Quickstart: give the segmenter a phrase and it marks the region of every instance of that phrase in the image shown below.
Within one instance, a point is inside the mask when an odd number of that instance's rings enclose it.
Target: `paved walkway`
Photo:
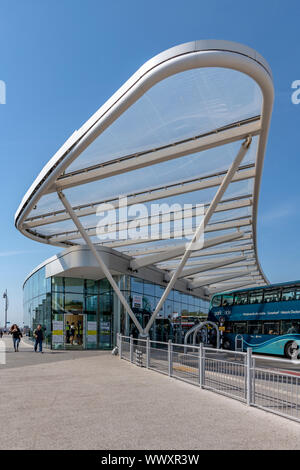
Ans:
[[[0,370],[10,368],[17,368],[32,365],[43,364],[51,362],[65,361],[73,360],[77,358],[89,357],[99,355],[100,352],[91,350],[85,351],[75,350],[71,351],[59,350],[52,350],[45,348],[43,350],[43,354],[37,353],[34,352],[34,343],[26,338],[21,340],[19,352],[15,353],[13,349],[13,344],[11,336],[5,336],[3,338],[7,346],[6,357],[6,366],[2,365],[0,360]]]
[[[247,407],[242,403],[190,385],[151,371],[136,367],[106,352],[46,352],[42,354],[32,352],[32,348],[22,345],[19,353],[7,352],[9,365],[0,367],[0,420],[0,449],[141,449],[199,449],[300,449],[300,425],[296,423],[260,410]],[[4,340],[11,347],[11,337]]]

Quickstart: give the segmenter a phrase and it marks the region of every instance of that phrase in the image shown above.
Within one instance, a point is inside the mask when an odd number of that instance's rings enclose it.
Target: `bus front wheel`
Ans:
[[[284,350],[285,357],[289,358],[287,359],[292,359],[293,355],[293,354],[295,350],[294,342],[293,341],[289,341],[291,342],[286,343]]]

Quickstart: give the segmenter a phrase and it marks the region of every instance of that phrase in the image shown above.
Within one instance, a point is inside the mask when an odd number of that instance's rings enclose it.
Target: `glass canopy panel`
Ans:
[[[197,204],[209,204],[217,191],[217,187],[213,187],[205,189],[159,199],[149,202],[144,203],[146,209],[151,215],[151,204],[166,204],[171,207],[174,204],[178,204],[182,207],[186,204],[191,204],[194,206]],[[38,217],[44,214],[49,214],[50,216],[57,211],[66,212],[56,193],[51,193],[43,196],[33,210],[29,213],[29,218],[33,218]],[[223,200],[251,195],[253,190],[253,179],[231,183],[223,196]],[[52,224],[45,225],[35,228],[36,232],[46,235],[52,235],[76,229],[73,223],[67,216],[67,219],[60,222],[56,222]],[[91,227],[96,227],[101,217],[96,214],[80,217],[81,224],[86,228]],[[119,219],[119,211],[116,209],[116,218]],[[44,218],[44,223],[48,220]]]
[[[148,245],[148,248],[154,247],[158,241],[160,245],[163,241],[165,239],[161,237],[161,238],[157,240],[153,240],[153,238],[129,238],[126,240],[108,240],[102,241],[96,236],[90,236],[93,243],[105,246],[110,246],[114,248],[119,247],[131,246],[135,245],[139,248],[143,247]],[[236,229],[230,229],[213,231],[209,232],[205,232],[204,239],[209,239],[214,237],[236,233]],[[182,237],[171,237],[165,240],[167,243],[172,244],[173,247],[177,245],[173,243],[177,240],[179,244],[186,243],[190,241],[191,237],[184,236]],[[246,232],[248,230],[243,230]],[[247,227],[244,228],[247,229]]]
[[[93,142],[68,168],[69,172],[116,159],[121,157],[156,148],[206,133],[229,124],[261,114],[262,95],[259,87],[251,78],[240,72],[228,69],[218,68],[201,68],[182,72],[165,79],[154,86],[148,91]]]
[[[231,249],[234,250],[239,248],[241,252],[244,246],[248,246],[251,245],[251,240],[243,240],[241,241],[236,241],[235,243],[229,242],[231,243],[225,243],[218,245],[214,247],[210,247],[203,250],[203,254],[208,251],[221,250],[227,249],[229,253]],[[151,248],[150,251],[148,246],[144,249],[139,246],[135,248],[137,249],[131,248],[118,248],[118,250],[130,255],[133,255],[139,259],[141,259],[151,253]],[[166,247],[162,243],[156,246],[154,249],[156,253],[164,251]],[[249,250],[252,251],[254,250]]]
[[[206,261],[209,262],[219,258],[224,257],[228,258],[233,257],[240,256],[243,250],[239,250],[241,251],[236,251],[232,253],[228,253],[220,254],[217,253],[212,255],[207,256],[195,257],[191,257],[190,260],[195,262],[197,261],[202,262]],[[252,257],[250,256],[254,255],[254,251],[247,253],[247,257]]]
[[[193,204],[191,205],[200,204],[209,205],[217,190],[217,187],[212,187],[204,189],[171,196],[169,197],[159,198],[152,201],[147,201],[143,202],[147,210],[148,214],[151,214],[151,207],[153,203],[160,205],[167,205],[172,208],[172,205],[179,204],[180,206],[184,206],[184,204]],[[235,198],[241,198],[248,195],[251,195],[253,190],[253,178],[252,179],[234,182],[229,185],[223,197],[223,201],[228,199]],[[119,213],[117,209],[116,214],[119,219]],[[86,217],[82,217],[81,219],[82,223]],[[128,207],[130,203],[130,199],[128,199]],[[96,218],[99,220],[99,217]]]
[[[219,267],[214,270],[211,270],[209,274],[220,274],[220,275],[225,273],[232,274],[243,269],[243,266],[248,266],[250,271],[253,272],[255,272],[257,268],[254,264],[246,265],[245,262],[240,262],[242,263],[238,263],[222,267]]]
[[[205,206],[209,205],[217,190],[217,187],[214,187],[205,189],[176,195],[164,198],[156,199],[155,201],[147,202],[143,203],[147,209],[148,213],[151,214],[151,206],[153,203],[160,205],[166,205],[170,207],[179,204],[182,208],[186,204],[191,204],[194,206],[197,204],[204,204]],[[228,199],[235,198],[242,198],[245,196],[252,195],[253,189],[253,179],[250,179],[231,183],[228,187],[223,197],[223,201]],[[118,217],[118,210],[117,215]]]
[[[171,234],[179,234],[176,238],[181,238],[180,233],[181,229],[183,233],[191,235],[198,225],[200,219],[192,218],[186,218],[175,222],[171,220],[166,222],[157,224],[149,224],[141,226],[140,230],[152,237],[158,236],[158,238],[162,236],[163,233],[166,238],[168,229]],[[60,222],[46,225],[38,227],[38,233],[45,236],[64,236],[66,240],[71,240],[76,242],[80,238],[77,229],[71,220],[68,220]],[[207,229],[211,231],[211,226],[223,222],[230,221],[234,224],[235,220],[239,218],[242,223],[244,218],[250,215],[250,208],[243,208],[237,210],[218,213],[213,216]],[[124,236],[120,230],[118,225],[117,228],[109,232],[110,238],[104,239],[99,237],[98,242],[108,242],[114,239],[124,239]],[[93,220],[94,224],[89,225],[84,228],[96,231],[96,223],[98,221]],[[83,221],[86,218],[82,218]],[[215,231],[220,232],[220,230]]]
[[[260,115],[262,100],[260,89],[254,81],[242,73],[226,69],[211,68],[193,70],[181,73],[164,80],[155,86],[133,105],[71,164],[67,172],[83,168],[134,153],[147,150],[191,138],[238,121]],[[152,203],[172,206],[177,203],[182,207],[186,204],[209,204],[217,191],[218,186],[196,191],[190,191],[189,184],[194,183],[207,176],[212,177],[217,173],[226,171],[238,153],[241,141],[214,148],[100,180],[63,190],[72,206],[89,206],[102,201],[117,201],[120,195],[128,195],[130,205],[130,196],[137,193],[146,200],[150,193],[154,195],[151,201],[143,202],[150,216]],[[32,228],[44,236],[62,235],[68,241],[68,232],[73,232],[69,238],[76,243],[83,243],[81,238],[73,238],[77,228],[67,216],[66,220]],[[56,193],[50,193],[43,196],[28,216],[35,218],[47,213],[50,217],[54,212],[63,213],[66,212]],[[253,189],[253,178],[230,184],[222,200],[252,195]],[[211,224],[251,215],[251,207],[238,208],[240,209],[216,212],[210,220]],[[254,137],[251,146],[241,165],[255,165],[258,137]],[[82,225],[86,228],[95,228],[100,220],[98,214],[92,214],[80,218]],[[232,233],[235,229],[208,231],[206,238]],[[163,244],[164,240],[151,241],[146,243],[139,240],[137,247],[148,246],[155,247],[155,243]],[[190,238],[181,237],[165,241],[172,244],[187,242]],[[161,190],[168,191],[168,186],[172,186],[172,194],[168,197],[160,198]],[[157,224],[152,227],[151,235],[162,232],[162,224]],[[186,218],[186,225],[195,228],[195,217]],[[103,244],[102,240],[92,235],[92,242]],[[170,222],[171,233],[176,232],[176,224]],[[113,247],[117,248],[119,243],[112,243]],[[181,193],[183,187],[189,192]],[[186,185],[182,186],[182,181],[187,181]],[[103,243],[110,244],[112,239]],[[127,249],[125,244],[120,249]],[[134,239],[129,247],[135,244]],[[179,194],[175,194],[178,187]],[[118,220],[119,210],[116,214]]]
[[[239,253],[239,251],[230,253],[222,253],[224,254],[217,253],[209,256],[193,257],[190,258],[190,261],[192,261],[195,263],[200,262],[198,263],[211,262],[217,259],[221,259],[226,258],[226,259],[238,257],[242,251],[242,249]],[[249,258],[251,255],[252,254],[249,254]],[[175,261],[170,261],[173,262]]]
[[[251,215],[252,211],[252,207],[245,207],[241,208],[227,211],[217,212],[214,213],[210,220],[210,224],[214,223],[218,223],[224,221],[224,222],[229,220],[241,218],[246,217]]]
[[[77,232],[77,229],[75,225],[72,220],[67,220],[65,221],[59,222],[45,225],[34,228],[36,230],[41,234],[45,236],[54,236],[58,234],[63,234],[67,232]]]
[[[63,205],[58,197],[57,193],[52,193],[50,194],[46,194],[42,196],[36,205],[31,211],[28,217],[30,218],[35,217],[37,217],[43,214],[46,214],[60,210],[64,211],[65,210]]]
[[[70,235],[78,231],[72,221],[68,219],[63,221],[37,227],[37,231],[43,235],[66,234],[66,239],[68,239],[66,232],[71,232]],[[251,214],[251,207],[244,207],[242,208],[219,212],[216,212],[212,217],[208,226],[209,231],[212,224],[229,221],[236,219],[249,217]],[[150,203],[145,204],[146,217],[141,213],[137,212],[137,217],[143,220],[145,224],[142,228],[143,231],[149,233],[149,236],[154,236],[156,233],[163,234],[163,228],[162,223],[154,223],[152,226],[147,223],[147,214],[151,217],[151,210]],[[180,226],[186,230],[190,228],[195,229],[201,219],[201,215],[199,218],[191,217],[187,217],[181,221],[175,222],[171,220],[169,225],[171,234],[175,229],[180,231]],[[253,183],[252,179],[230,184],[236,189],[231,190],[229,185],[227,197],[231,197],[231,191],[235,195],[247,194],[251,193]],[[101,219],[100,215],[93,214],[88,216],[80,218],[82,225],[87,229],[96,229]],[[183,195],[184,196],[190,196],[189,200],[189,204],[195,205],[200,203],[200,194],[203,198],[203,192],[208,192],[205,190]],[[175,205],[178,198],[178,204],[184,209],[185,200],[183,203],[182,195],[174,197],[170,201],[171,205],[165,207],[171,207]],[[119,239],[119,226],[117,225],[115,237],[111,233],[110,238]],[[97,243],[107,242],[112,240],[105,240],[98,238]],[[117,209],[115,220],[119,221],[119,212]],[[159,204],[166,204],[166,200],[160,200]],[[135,220],[132,214],[127,220]],[[217,230],[216,236],[224,231]],[[213,196],[217,188],[209,188],[213,190]],[[77,243],[78,238],[70,238]],[[167,210],[162,207],[162,211]],[[211,234],[216,232],[207,232]],[[195,196],[192,200],[190,197]],[[164,224],[164,232],[166,226]],[[158,201],[153,202],[158,203]],[[130,207],[129,214],[130,216]]]
[[[160,247],[170,247],[171,244],[173,249],[177,246],[183,246],[181,245],[187,241],[188,240],[179,240],[173,239],[175,240],[164,240],[146,241],[139,243],[134,242],[132,243],[133,247],[128,245],[129,246],[115,247],[118,251],[122,251],[134,248],[139,249],[144,249],[142,248],[149,250],[154,249],[159,246]],[[102,244],[97,237],[91,237],[92,242],[95,244],[102,245]]]
[[[206,177],[204,175],[213,175],[221,171],[226,171],[233,161],[239,150],[241,142],[234,142],[234,143],[201,152],[197,154],[187,156],[142,168],[96,181],[71,188],[65,190],[65,194],[72,205],[77,205],[91,203],[99,201],[117,198],[118,196],[131,194],[182,182],[180,181]],[[245,165],[254,162],[256,157],[257,137],[253,142],[242,164]]]
[[[236,229],[230,229],[226,230],[220,230],[216,232],[210,231],[212,232],[205,232],[205,239],[209,240],[210,239],[212,238],[230,234],[231,233],[236,233]],[[242,232],[249,233],[249,227],[244,227],[243,229],[242,227]]]
[[[42,234],[45,229],[45,234],[47,233],[50,235],[70,234],[77,233],[78,231],[77,227],[75,226],[71,219],[59,222],[42,226],[38,230],[42,232]],[[85,218],[80,219],[84,221]],[[88,227],[90,226],[86,227],[84,228],[90,228]]]

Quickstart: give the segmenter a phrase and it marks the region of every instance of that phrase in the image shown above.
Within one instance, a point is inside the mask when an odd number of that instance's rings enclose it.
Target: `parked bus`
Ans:
[[[242,340],[243,350],[251,347],[255,353],[271,354],[284,356],[288,358],[292,357],[296,345],[300,346],[300,281],[285,283],[221,293],[214,295],[209,308],[208,320],[224,325],[223,342],[223,348],[234,350],[237,334]]]

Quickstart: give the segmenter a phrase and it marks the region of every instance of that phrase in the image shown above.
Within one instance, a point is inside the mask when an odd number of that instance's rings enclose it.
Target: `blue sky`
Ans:
[[[7,88],[7,103],[0,106],[1,207],[0,296],[7,287],[10,300],[9,319],[22,323],[22,282],[32,268],[59,250],[34,242],[19,234],[14,227],[14,214],[24,194],[43,166],[73,131],[85,122],[140,65],[156,54],[172,46],[197,39],[225,39],[244,43],[254,48],[266,58],[273,70],[275,89],[275,102],[264,167],[258,217],[258,249],[262,267],[271,282],[281,282],[300,278],[299,268],[300,260],[299,239],[300,223],[299,212],[300,198],[299,179],[300,169],[299,152],[300,106],[291,103],[292,82],[300,78],[299,24],[300,4],[296,1],[263,0],[247,2],[239,0],[159,0],[110,0],[0,0],[0,80],[5,81]],[[0,302],[0,325],[3,321],[4,302]]]

